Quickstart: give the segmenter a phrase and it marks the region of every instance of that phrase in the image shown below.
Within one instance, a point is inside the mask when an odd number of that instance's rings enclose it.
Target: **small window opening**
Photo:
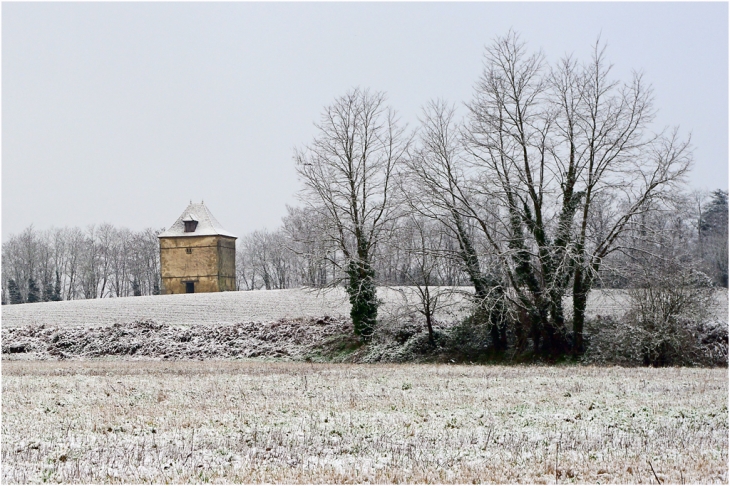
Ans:
[[[185,282],[186,286],[186,293],[194,293],[194,282]]]
[[[185,228],[184,232],[194,232],[197,226],[198,222],[193,220],[191,221],[184,221]]]
[[[192,254],[192,248],[186,248],[186,253],[188,254]]]

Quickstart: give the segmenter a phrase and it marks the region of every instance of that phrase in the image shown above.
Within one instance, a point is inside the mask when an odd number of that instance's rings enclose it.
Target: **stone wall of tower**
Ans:
[[[218,253],[219,291],[236,291],[236,267],[235,258],[236,254],[235,245],[235,238],[219,237],[218,244]]]
[[[160,263],[162,287],[161,293],[166,294],[186,293],[186,282],[193,282],[195,293],[227,291],[236,290],[235,279],[235,239],[223,236],[191,236],[189,237],[178,237],[160,238]]]

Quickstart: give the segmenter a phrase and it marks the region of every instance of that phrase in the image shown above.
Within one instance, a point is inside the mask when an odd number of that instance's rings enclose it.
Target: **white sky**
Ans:
[[[322,108],[355,85],[388,92],[389,102],[413,128],[422,104],[438,96],[459,104],[468,101],[481,70],[484,46],[513,27],[532,48],[543,48],[550,61],[570,52],[585,60],[598,36],[608,44],[608,55],[618,77],[628,80],[632,69],[641,70],[654,86],[659,126],[677,125],[692,135],[696,163],[690,181],[693,188],[728,188],[728,3],[72,3],[2,3],[2,240],[32,224],[38,229],[106,223],[133,229],[170,227],[191,200],[203,200],[225,228],[239,236],[260,228],[276,229],[299,188],[292,157],[293,148],[311,142]]]

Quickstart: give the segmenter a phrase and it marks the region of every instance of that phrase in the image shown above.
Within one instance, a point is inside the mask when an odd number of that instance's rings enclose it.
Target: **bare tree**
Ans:
[[[32,225],[20,235],[11,237],[7,242],[3,244],[3,251],[2,260],[3,278],[11,294],[10,299],[10,303],[20,303],[25,301],[27,297],[27,286],[28,280],[32,275],[32,270],[35,264],[35,258],[34,253],[36,235]]]
[[[149,228],[132,234],[130,274],[132,285],[138,289],[133,289],[133,295],[152,295],[159,294],[160,285],[159,240],[156,236],[162,231]]]
[[[128,229],[124,228],[117,231],[109,250],[109,258],[112,272],[112,276],[110,284],[112,293],[117,297],[128,296],[129,294],[128,276],[129,268],[129,255],[131,247],[131,242],[132,234]]]
[[[452,291],[441,287],[442,279],[439,273],[442,260],[448,257],[445,252],[449,238],[443,226],[436,220],[424,218],[416,213],[412,213],[407,217],[403,219],[400,230],[401,235],[398,239],[400,245],[410,257],[411,264],[404,269],[405,283],[415,291],[416,302],[413,306],[417,312],[424,316],[429,337],[429,341],[432,346],[436,344],[434,332],[434,314],[449,304],[444,297]],[[410,299],[410,292],[400,289],[407,303]]]
[[[497,233],[490,225],[482,209],[475,205],[468,205],[469,216],[476,221],[496,254],[501,256],[508,280],[516,297],[515,303],[527,316],[535,349],[550,354],[565,351],[563,297],[569,290],[573,297],[573,353],[582,353],[586,301],[603,259],[617,248],[617,241],[637,217],[649,210],[652,202],[679,181],[690,165],[689,142],[680,139],[676,130],[666,134],[651,134],[647,128],[653,116],[651,90],[637,73],[629,83],[622,84],[609,78],[610,70],[597,44],[591,62],[581,65],[568,56],[552,69],[547,69],[541,53],[528,54],[516,34],[512,32],[488,47],[484,72],[476,88],[475,98],[470,105],[470,148],[482,176],[477,182],[478,190],[498,203],[501,224]],[[604,230],[601,234],[589,233],[589,225],[597,199],[608,205]]]
[[[480,215],[479,223],[493,230],[486,235],[492,237],[497,218],[490,210],[490,198],[481,197],[472,190],[470,179],[474,177],[466,159],[468,155],[465,149],[462,124],[456,120],[455,108],[440,100],[430,102],[423,110],[417,148],[408,160],[408,169],[404,179],[404,190],[410,210],[440,223],[458,244],[456,248],[446,245],[442,250],[442,262],[461,262],[460,268],[467,274],[475,290],[474,296],[480,319],[485,321],[489,326],[492,342],[497,350],[506,349],[506,316],[504,287],[500,273],[500,263],[488,241],[487,247],[481,249],[475,237],[475,227],[472,217],[480,206],[488,209]]]
[[[99,245],[97,243],[97,226],[92,224],[88,226],[83,244],[83,248],[81,284],[84,299],[90,299],[97,298],[98,285],[100,277],[100,268],[101,262]]]
[[[238,290],[254,290],[256,278],[257,276],[255,268],[251,261],[251,257],[246,244],[249,236],[245,236],[236,243],[238,247],[236,255],[236,279]]]
[[[19,235],[13,235],[2,246],[3,261],[2,288],[10,291],[10,280],[13,281],[14,302],[61,300],[128,296],[134,293],[144,295],[159,293],[159,244],[156,236],[158,232],[150,228],[136,233],[125,229],[118,230],[108,223],[100,226],[89,226],[85,232],[77,228],[50,229],[40,233],[31,226]]]
[[[283,230],[287,238],[287,249],[293,255],[295,262],[296,279],[300,284],[315,287],[323,287],[336,279],[336,270],[338,263],[338,251],[328,244],[326,237],[326,221],[317,216],[324,211],[313,213],[302,208],[287,206],[288,215],[283,218]]]
[[[308,209],[326,221],[326,240],[344,255],[348,281],[347,290],[352,306],[351,315],[356,333],[365,341],[371,337],[377,318],[378,303],[376,297],[375,277],[372,260],[375,248],[385,232],[392,228],[397,216],[397,205],[393,202],[395,168],[404,160],[409,141],[391,109],[385,106],[385,94],[356,89],[342,96],[324,110],[314,141],[303,149],[296,151],[295,158],[298,172],[304,184],[302,199]]]
[[[284,231],[280,229],[274,232],[266,230],[255,231],[251,234],[244,236],[241,240],[240,248],[238,253],[240,260],[237,264],[239,274],[242,278],[241,283],[247,290],[257,289],[262,287],[267,290],[288,288],[295,282],[294,271],[296,256],[288,248],[290,243]]]

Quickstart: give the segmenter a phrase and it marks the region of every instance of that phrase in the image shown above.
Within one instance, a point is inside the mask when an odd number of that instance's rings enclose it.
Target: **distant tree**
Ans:
[[[274,288],[285,288],[280,285],[280,280],[276,275],[276,266],[275,261],[279,259],[280,252],[275,239],[275,235],[265,230],[260,231],[256,231],[247,238],[244,244],[248,252],[249,260],[256,269],[257,274],[261,277],[265,289],[270,290]]]
[[[132,285],[133,295],[136,296],[141,296],[142,294],[140,285],[137,279],[133,279],[135,280],[132,280]]]
[[[726,231],[728,224],[728,192],[719,189],[712,192],[711,199],[704,212],[701,219],[701,231],[706,232]]]
[[[47,302],[53,300],[54,293],[54,289],[53,284],[50,280],[47,280],[43,282],[43,289],[42,298],[43,302]]]
[[[700,221],[701,252],[705,265],[705,270],[713,279],[716,284],[723,287],[728,288],[728,191],[716,190],[711,195],[711,199],[701,216]]]
[[[61,295],[61,275],[59,271],[55,271],[56,277],[56,279],[53,294],[51,298],[52,301],[60,301],[62,300]]]
[[[129,274],[131,262],[131,256],[132,246],[131,242],[132,236],[132,232],[125,228],[116,231],[116,236],[113,241],[109,253],[112,275],[110,283],[111,289],[115,297],[129,296]]]
[[[65,296],[65,300],[72,300],[79,296],[78,290],[79,286],[79,277],[80,271],[83,265],[84,256],[83,252],[85,244],[85,238],[83,232],[78,228],[72,228],[65,234],[65,246],[66,252],[65,273],[67,277]]]
[[[335,278],[334,269],[337,265],[337,252],[330,248],[326,239],[325,221],[316,214],[299,207],[287,206],[288,215],[283,218],[283,231],[287,238],[287,250],[293,254],[294,270],[297,280],[303,285],[318,287],[324,287]]]
[[[238,290],[254,290],[256,286],[257,275],[255,266],[252,265],[251,258],[246,243],[250,239],[250,235],[246,235],[241,239],[237,245],[236,260],[236,281]]]
[[[100,226],[89,226],[85,232],[77,228],[50,229],[39,233],[31,226],[18,235],[11,235],[2,246],[2,260],[3,264],[2,281],[3,287],[9,291],[8,279],[14,279],[21,296],[25,299],[29,292],[28,286],[29,278],[33,277],[37,285],[39,301],[133,295],[131,284],[135,278],[139,286],[139,292],[143,295],[152,295],[159,286],[159,244],[156,231],[150,228],[136,233],[124,228],[117,230],[107,223]]]
[[[19,304],[23,303],[23,299],[18,286],[14,279],[9,279],[8,284],[8,290],[9,294],[10,304]]]
[[[41,301],[40,289],[39,289],[35,279],[32,277],[28,279],[28,292],[27,303],[35,303]]]

